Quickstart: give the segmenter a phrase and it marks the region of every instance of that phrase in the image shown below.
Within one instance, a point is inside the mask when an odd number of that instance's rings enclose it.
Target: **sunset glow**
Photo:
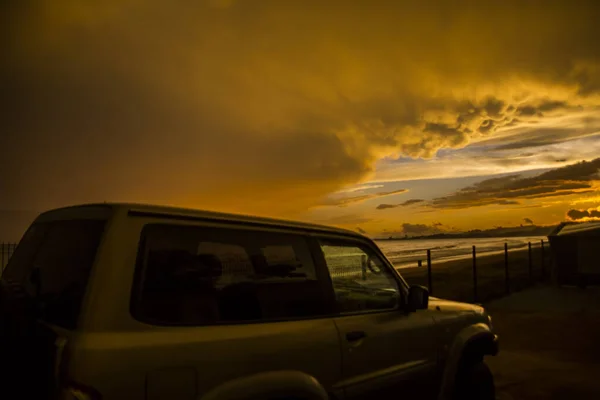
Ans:
[[[116,0],[97,2],[60,0],[33,5],[8,0],[2,29],[8,56],[2,69],[4,124],[0,145],[0,211],[5,217],[4,235],[19,233],[32,214],[50,208],[85,202],[120,201],[162,204],[306,220],[364,231],[373,236],[408,232],[403,226],[426,225],[421,231],[432,232],[478,229],[524,224],[548,225],[567,220],[599,219],[600,151],[600,10],[593,2],[299,1],[160,1]]]

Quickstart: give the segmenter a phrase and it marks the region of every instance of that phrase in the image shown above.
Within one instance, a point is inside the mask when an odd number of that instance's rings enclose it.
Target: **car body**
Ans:
[[[426,288],[409,286],[371,239],[351,231],[317,225],[264,218],[136,204],[88,204],[42,212],[26,232],[2,276],[4,325],[43,332],[35,339],[21,340],[24,334],[5,335],[3,351],[27,355],[42,367],[26,381],[63,399],[224,399],[355,399],[430,392],[439,399],[455,398],[457,379],[467,354],[478,359],[497,352],[497,339],[488,314],[479,306],[429,297]],[[28,367],[15,364],[7,383],[17,385]],[[29,310],[29,323],[17,322],[11,310]]]

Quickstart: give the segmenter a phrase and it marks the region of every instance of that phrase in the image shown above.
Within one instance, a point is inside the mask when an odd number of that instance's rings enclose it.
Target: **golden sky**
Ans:
[[[61,0],[51,1],[3,1],[1,28],[5,58],[1,66],[3,127],[0,143],[0,215],[34,211],[81,202],[124,201],[165,204],[309,220],[377,233],[387,232],[456,230],[535,223],[550,224],[567,219],[597,219],[600,145],[600,8],[595,1],[403,1],[215,0],[207,1],[107,0],[100,2]]]

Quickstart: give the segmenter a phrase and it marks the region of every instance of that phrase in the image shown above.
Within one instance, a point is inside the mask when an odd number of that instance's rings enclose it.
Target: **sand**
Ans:
[[[477,282],[477,293],[474,292],[473,265],[472,259],[451,261],[440,263],[432,258],[432,279],[430,291],[432,296],[453,300],[472,302],[483,302],[504,296],[508,293],[519,291],[542,280],[542,270],[545,269],[546,279],[549,273],[551,260],[549,248],[545,248],[543,260],[541,248],[533,248],[531,254],[531,278],[529,270],[529,253],[527,249],[508,251],[508,286],[507,284],[504,254],[485,255],[476,257]],[[397,269],[409,284],[421,285],[429,287],[426,262],[420,267]]]
[[[585,289],[539,285],[534,288],[487,303],[486,307],[493,317],[494,326],[500,337],[500,353],[495,357],[488,357],[486,361],[493,371],[498,392],[509,395],[511,399],[597,399],[600,392],[600,362],[600,348],[597,341],[600,336],[600,288],[589,287]]]

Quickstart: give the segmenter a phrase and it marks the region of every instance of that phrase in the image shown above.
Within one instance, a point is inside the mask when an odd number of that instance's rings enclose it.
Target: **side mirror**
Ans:
[[[429,293],[427,287],[419,286],[415,285],[410,287],[407,302],[407,308],[409,312],[413,312],[420,309],[427,309],[428,305]]]

